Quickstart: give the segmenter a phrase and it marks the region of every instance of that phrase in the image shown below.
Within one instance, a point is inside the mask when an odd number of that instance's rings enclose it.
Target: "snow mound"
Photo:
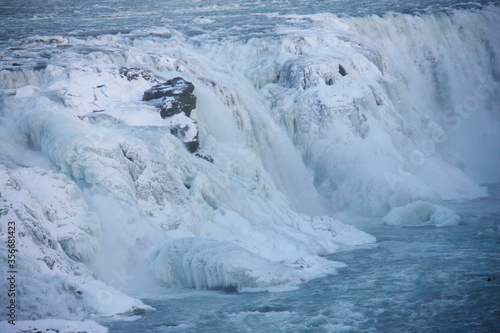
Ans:
[[[459,224],[460,218],[454,211],[448,208],[422,201],[416,201],[405,206],[396,208],[390,211],[383,219],[388,225],[395,226],[404,226],[408,227],[417,226],[428,226],[433,225],[437,227],[450,226],[455,226]]]
[[[236,244],[203,237],[191,237],[166,241],[152,254],[150,267],[156,277],[168,285],[179,285],[198,289],[217,288],[234,288],[238,290],[267,289],[278,290],[275,288],[287,285],[292,285],[328,274],[334,274],[336,268],[345,267],[342,263],[331,261],[315,256],[308,256],[296,260],[292,263],[274,262],[247,250]]]
[[[66,319],[84,318],[90,313],[102,316],[113,316],[117,314],[130,314],[139,313],[153,309],[137,299],[130,297],[94,278],[97,274],[89,266],[99,251],[101,238],[99,221],[94,213],[90,212],[80,190],[67,176],[38,168],[19,168],[11,171],[0,165],[0,241],[7,244],[7,221],[14,221],[17,249],[16,260],[17,270],[22,273],[22,283],[17,286],[18,318],[31,320],[56,317]],[[0,249],[0,263],[7,268],[7,247]],[[7,290],[7,280],[0,282],[0,288]]]
[[[294,277],[291,271],[262,257],[252,253],[233,243],[225,242],[207,238],[183,238],[165,242],[153,256],[153,269],[156,277],[169,284],[178,284],[199,289],[223,287],[233,287],[240,290],[244,287],[264,287],[273,286],[290,282]]]

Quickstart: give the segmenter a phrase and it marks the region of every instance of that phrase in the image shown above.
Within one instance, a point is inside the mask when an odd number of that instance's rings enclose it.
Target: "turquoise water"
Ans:
[[[489,185],[490,197],[467,202],[448,202],[447,206],[456,210],[463,218],[458,226],[441,228],[429,227],[397,228],[386,226],[378,219],[360,221],[358,227],[376,236],[378,241],[376,245],[352,251],[344,251],[330,255],[330,259],[348,263],[348,267],[340,269],[338,274],[309,282],[296,291],[277,293],[239,293],[227,291],[199,291],[166,289],[164,298],[158,293],[154,299],[144,299],[144,302],[155,307],[158,311],[146,314],[135,322],[112,322],[104,323],[113,332],[129,332],[133,331],[150,332],[499,332],[500,325],[500,185]]]
[[[135,29],[142,29],[158,26],[172,25],[175,29],[191,34],[201,33],[193,25],[193,19],[204,15],[215,21],[204,29],[213,30],[225,30],[233,26],[247,27],[249,30],[239,31],[242,35],[259,31],[272,29],[277,22],[269,22],[260,14],[308,14],[329,12],[341,16],[383,15],[388,12],[414,14],[453,9],[476,9],[493,4],[498,4],[499,0],[487,1],[459,1],[447,0],[438,2],[426,0],[413,1],[401,0],[387,0],[377,1],[373,0],[351,1],[347,0],[331,1],[327,0],[313,1],[288,0],[212,1],[149,0],[145,1],[124,0],[120,1],[107,0],[96,1],[25,0],[27,1],[1,1],[0,6],[0,42],[22,38],[32,35],[57,35],[64,34],[76,36],[93,36],[108,33],[127,33]]]

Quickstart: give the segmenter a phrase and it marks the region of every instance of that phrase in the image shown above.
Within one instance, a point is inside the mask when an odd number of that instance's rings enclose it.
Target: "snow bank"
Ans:
[[[153,254],[152,264],[156,277],[171,285],[176,283],[183,286],[194,287],[198,289],[228,287],[232,287],[241,290],[245,287],[264,288],[288,283],[297,279],[292,270],[288,269],[282,265],[274,263],[248,251],[233,243],[219,241],[208,238],[185,238],[172,241],[168,241],[161,247],[159,251]]]
[[[151,267],[156,278],[170,286],[175,285],[193,287],[197,289],[216,288],[234,288],[240,291],[265,290],[286,290],[308,280],[329,274],[334,274],[337,268],[344,267],[345,264],[328,260],[314,256],[306,256],[287,263],[272,261],[242,248],[238,244],[206,238],[182,238],[168,241],[161,245],[158,250],[153,253],[151,259]]]
[[[20,168],[10,170],[0,165],[0,203],[2,219],[0,225],[0,240],[7,243],[7,221],[15,222],[16,247],[18,251],[16,255],[16,262],[19,279],[16,296],[18,319],[58,318],[63,319],[86,318],[91,312],[100,316],[112,316],[118,314],[132,314],[152,310],[152,308],[93,277],[98,274],[91,268],[100,250],[101,238],[100,223],[96,214],[91,212],[78,187],[66,175],[38,168]],[[7,248],[0,250],[0,262],[7,268]],[[7,287],[7,281],[2,281],[0,285]]]
[[[401,207],[395,208],[389,212],[386,216],[383,217],[383,221],[389,225],[394,226],[404,226],[408,227],[425,226],[433,225],[437,227],[452,226],[458,225],[461,219],[452,209],[422,201],[417,201]]]

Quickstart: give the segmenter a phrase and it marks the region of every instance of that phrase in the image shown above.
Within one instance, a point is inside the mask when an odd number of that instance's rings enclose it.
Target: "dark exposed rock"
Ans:
[[[178,114],[182,112],[182,105],[177,101],[165,101],[164,105],[163,103],[158,105],[160,109],[160,114],[163,119],[170,117],[176,114]],[[185,115],[190,116],[191,110]]]
[[[174,79],[166,81],[165,83],[159,84],[147,90],[143,96],[143,100],[147,101],[155,99],[162,99],[161,103],[158,105],[162,112],[162,117],[164,118],[177,113],[184,112],[189,117],[193,109],[196,108],[196,98],[194,94],[194,84],[179,77],[174,78]]]
[[[180,123],[175,125],[170,128],[170,133],[175,136],[182,140],[187,149],[192,153],[196,152],[199,147],[198,132],[198,126],[195,120],[186,116],[187,123]]]
[[[160,111],[160,114],[163,119],[169,119],[171,122],[170,132],[181,140],[189,151],[193,153],[197,151],[199,147],[198,132],[198,126],[196,121],[190,117],[193,109],[196,108],[196,97],[194,94],[194,86],[191,82],[187,81],[180,77],[176,77],[161,84],[156,85],[144,92],[143,101],[159,100],[156,104]]]
[[[122,67],[119,71],[120,76],[125,78],[129,81],[137,80],[142,77],[144,79],[151,82],[157,82],[157,80],[150,74],[145,71],[138,68],[129,68]]]
[[[143,96],[143,100],[146,101],[154,99],[158,99],[164,97],[171,97],[178,96],[184,94],[191,94],[194,90],[194,86],[191,82],[187,81],[180,77],[176,77],[176,78],[169,80],[164,83],[156,85],[146,91]]]
[[[339,72],[342,76],[346,76],[347,74],[347,72],[343,66],[339,64]]]
[[[199,147],[199,142],[197,136],[196,139],[192,141],[184,143],[189,152],[193,153],[196,152]]]
[[[213,164],[213,158],[210,154],[204,153],[196,153],[195,156],[206,160],[207,161]]]

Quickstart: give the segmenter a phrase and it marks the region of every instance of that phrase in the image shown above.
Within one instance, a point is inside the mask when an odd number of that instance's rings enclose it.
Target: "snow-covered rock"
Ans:
[[[139,300],[132,298],[94,278],[98,274],[92,267],[101,246],[101,226],[97,215],[91,212],[78,187],[63,174],[37,168],[19,168],[12,171],[0,165],[0,199],[3,206],[1,215],[0,232],[0,241],[7,243],[8,229],[6,224],[10,221],[15,223],[16,259],[16,269],[18,276],[16,287],[17,320],[33,320],[43,318],[55,318],[66,319],[85,318],[91,313],[103,316],[139,313],[153,309]],[[7,268],[7,248],[0,249],[1,272]],[[7,289],[7,280],[0,282]]]
[[[192,110],[196,108],[196,96],[193,94],[194,90],[194,86],[191,82],[187,81],[180,77],[176,77],[161,84],[158,84],[145,91],[142,100],[147,101],[160,99],[161,103],[156,104],[160,107],[162,119],[182,112],[189,118]]]
[[[170,133],[179,138],[185,145],[188,150],[192,153],[196,152],[199,148],[198,131],[198,126],[196,121],[190,117],[192,110],[196,108],[196,97],[194,94],[194,86],[191,82],[187,81],[180,77],[176,77],[161,84],[158,84],[145,91],[142,100],[147,101],[156,100],[155,106],[159,108],[161,117],[168,120],[170,127]]]

